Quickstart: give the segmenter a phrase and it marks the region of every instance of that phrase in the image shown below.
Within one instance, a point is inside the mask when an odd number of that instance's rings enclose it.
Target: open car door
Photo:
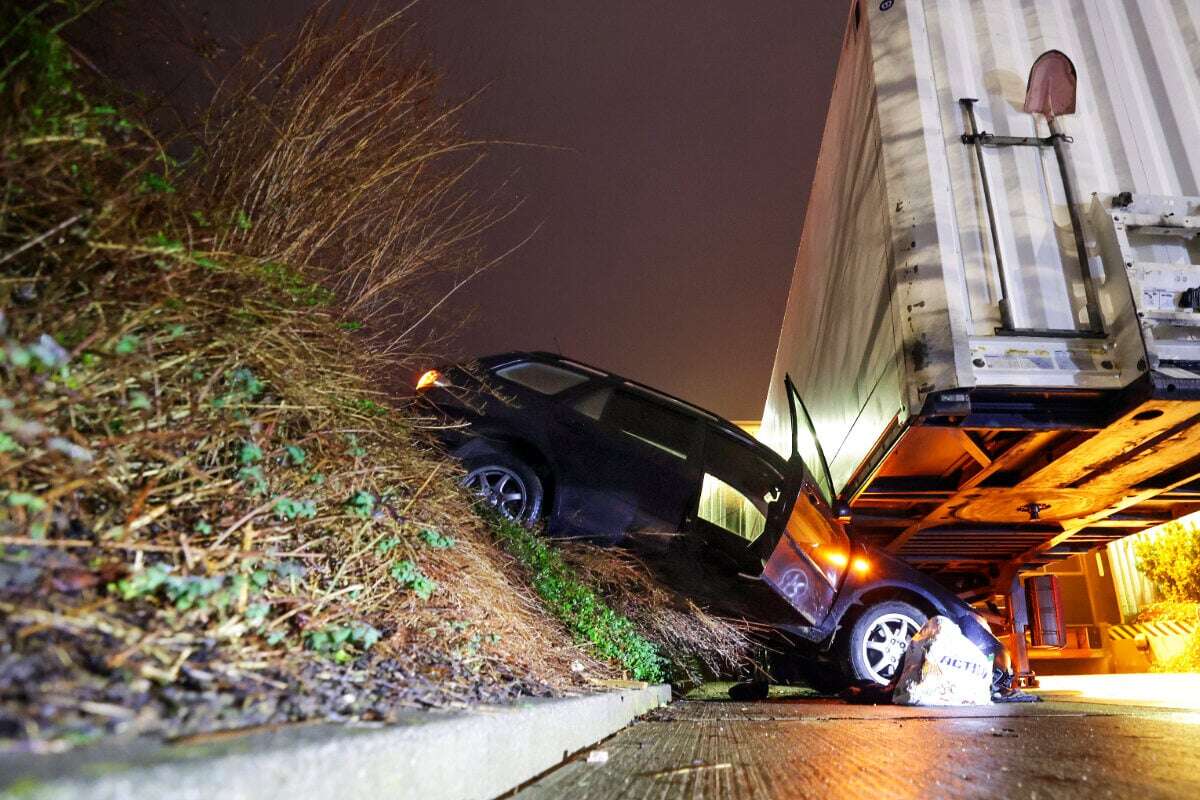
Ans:
[[[831,476],[812,421],[790,377],[785,376],[792,439],[787,482],[778,509],[771,520],[772,537],[763,544],[771,549],[764,563],[762,578],[811,625],[819,625],[830,611],[850,559],[850,542],[832,508],[835,498]],[[805,462],[805,456],[823,472],[815,477]]]

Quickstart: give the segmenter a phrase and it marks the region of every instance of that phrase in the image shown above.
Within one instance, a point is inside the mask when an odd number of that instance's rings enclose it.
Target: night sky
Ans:
[[[845,20],[846,4],[837,0],[732,0],[618,1],[466,0],[417,4],[417,45],[428,48],[445,74],[448,95],[458,98],[486,88],[466,116],[469,134],[549,147],[498,146],[477,179],[484,185],[507,179],[512,195],[526,198],[520,211],[489,234],[489,248],[498,254],[541,226],[526,246],[459,293],[452,315],[473,314],[453,345],[458,354],[473,355],[512,349],[556,350],[657,386],[733,418],[757,418],[761,412]],[[175,2],[167,19],[194,20],[200,14],[218,39],[252,41],[260,31],[283,31],[294,24],[307,4],[290,0]],[[150,61],[162,48],[122,47],[122,72],[152,75],[166,89],[194,84],[184,38],[171,64],[154,68]]]

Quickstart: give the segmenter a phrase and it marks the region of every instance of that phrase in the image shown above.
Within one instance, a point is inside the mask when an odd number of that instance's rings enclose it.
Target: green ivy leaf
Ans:
[[[354,492],[347,504],[351,513],[362,518],[367,518],[372,515],[376,502],[376,497],[372,494],[362,490]]]
[[[263,456],[263,451],[258,445],[252,442],[244,442],[239,452],[239,462],[244,465],[249,465],[262,460]]]
[[[407,589],[411,591],[422,600],[427,600],[431,597],[437,586],[436,582],[426,576],[413,561],[407,559],[395,563],[390,570],[391,577]]]
[[[436,530],[427,528],[420,531],[419,536],[429,547],[436,549],[449,549],[455,547],[455,540],[451,537],[444,535]]]
[[[114,348],[114,352],[119,355],[129,355],[136,351],[140,342],[140,337],[133,334],[126,334],[119,339]]]
[[[269,488],[269,486],[261,466],[256,465],[252,466],[242,467],[238,472],[238,478],[249,485],[251,494],[256,495],[266,494]]]
[[[22,492],[11,492],[7,494],[6,503],[11,507],[20,507],[25,508],[33,512],[38,512],[43,511],[46,507],[46,502],[41,498],[33,494]]]

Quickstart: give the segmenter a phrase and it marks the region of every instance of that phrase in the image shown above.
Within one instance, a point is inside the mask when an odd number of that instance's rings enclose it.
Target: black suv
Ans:
[[[792,664],[805,676],[831,686],[831,676],[885,683],[893,676],[908,640],[933,613],[952,617],[985,652],[994,655],[1004,650],[972,608],[939,584],[890,555],[849,538],[831,506],[827,467],[815,478],[797,452],[803,424],[811,425],[789,378],[794,451],[788,461],[725,419],[657,390],[585,364],[548,353],[518,352],[482,358],[472,364],[427,371],[418,381],[418,393],[449,419],[441,434],[446,446],[467,468],[466,483],[510,518],[529,523],[543,520],[551,536],[581,536],[626,547],[637,553],[659,579],[714,612],[770,625],[804,656]]]

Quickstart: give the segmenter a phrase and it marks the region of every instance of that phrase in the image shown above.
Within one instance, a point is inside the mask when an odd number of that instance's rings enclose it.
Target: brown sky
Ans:
[[[494,252],[505,249],[540,224],[540,231],[522,250],[462,291],[456,313],[475,312],[455,346],[464,355],[519,348],[557,350],[668,390],[732,418],[756,418],[761,412],[847,9],[843,0],[445,0],[417,4],[418,36],[447,74],[447,89],[456,96],[487,86],[466,119],[473,135],[558,146],[566,149],[498,148],[480,179],[510,178],[513,192],[527,198],[521,212],[489,235]],[[214,35],[248,40],[292,26],[308,3],[301,0],[160,0],[159,6],[178,6],[180,18],[206,14]],[[181,64],[187,56],[125,47],[123,66],[165,84],[195,80]]]

